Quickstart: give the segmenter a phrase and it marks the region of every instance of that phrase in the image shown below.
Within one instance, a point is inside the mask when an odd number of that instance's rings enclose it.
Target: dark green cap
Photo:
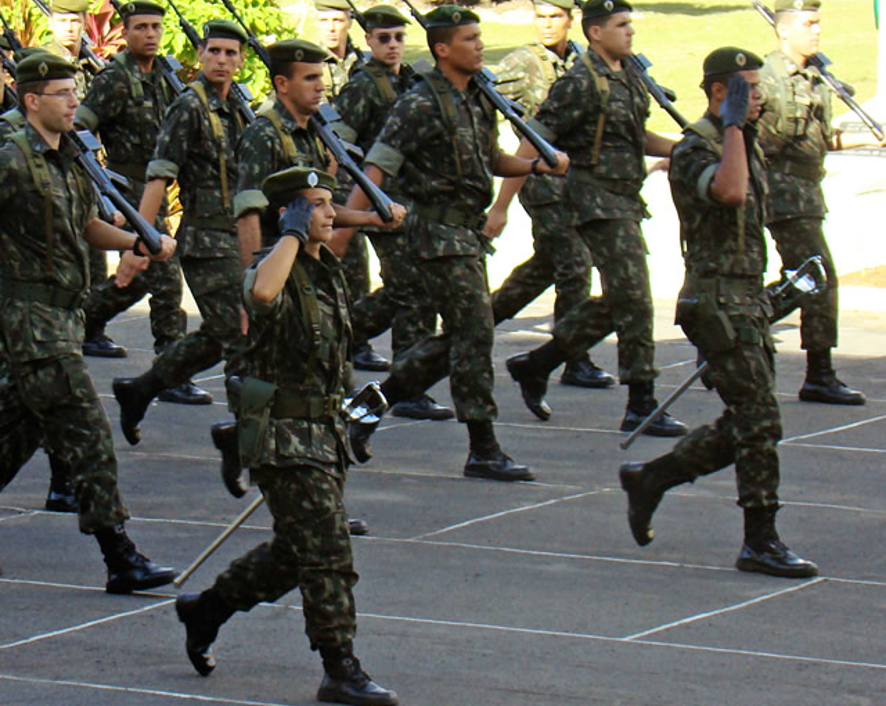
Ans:
[[[820,0],[776,0],[774,8],[776,12],[801,11],[819,11],[821,4]]]
[[[262,191],[272,207],[279,207],[288,203],[300,190],[312,188],[324,188],[333,192],[337,186],[336,178],[327,172],[318,169],[302,167],[292,167],[269,175],[262,184]]]
[[[50,53],[44,46],[29,46],[28,47],[24,47],[14,52],[13,59],[17,64],[28,57],[38,53],[43,53],[47,54]]]
[[[746,50],[734,47],[723,47],[713,51],[704,59],[703,70],[704,76],[718,75],[746,71],[756,70],[762,67],[763,61],[758,55]]]
[[[315,8],[320,11],[339,11],[350,12],[352,9],[346,0],[314,0]]]
[[[87,12],[89,7],[88,0],[52,0],[50,7],[51,12],[62,13],[83,13]]]
[[[320,63],[326,60],[329,54],[327,50],[314,43],[299,39],[291,39],[276,42],[266,48],[272,60],[287,62]]]
[[[203,26],[203,41],[214,38],[223,39],[232,39],[238,41],[242,44],[246,43],[248,38],[244,30],[236,22],[229,20],[217,20],[207,21]]]
[[[367,25],[367,29],[402,27],[412,23],[395,8],[389,5],[378,5],[369,9],[362,13]]]
[[[16,65],[16,78],[18,84],[52,80],[75,78],[78,69],[66,59],[46,51],[40,51],[29,55]]]
[[[480,22],[480,17],[469,9],[458,5],[449,4],[442,5],[424,15],[427,23],[427,29],[455,27]]]
[[[588,0],[582,6],[582,19],[593,19],[603,17],[622,12],[630,12],[634,8],[625,0]]]
[[[533,0],[533,5],[551,5],[569,12],[576,7],[574,0]]]
[[[165,8],[158,4],[149,0],[138,0],[122,4],[119,9],[118,13],[123,21],[135,15],[157,15],[161,17],[165,15]]]

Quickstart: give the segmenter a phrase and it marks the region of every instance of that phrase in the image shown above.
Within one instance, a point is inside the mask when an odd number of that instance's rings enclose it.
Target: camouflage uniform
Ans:
[[[776,446],[782,433],[774,376],[774,346],[769,329],[770,306],[764,294],[762,277],[766,267],[766,246],[763,233],[766,192],[766,175],[761,151],[749,146],[748,151],[751,178],[741,223],[737,209],[719,205],[706,196],[722,154],[723,133],[721,120],[709,112],[705,117],[709,129],[698,134],[690,127],[672,153],[669,175],[673,197],[680,219],[686,277],[677,308],[677,322],[710,366],[714,384],[727,408],[715,424],[697,427],[674,448],[675,462],[688,479],[715,472],[735,462],[740,506],[747,508],[778,508],[779,463]],[[745,142],[753,145],[754,127],[745,128]]]
[[[442,347],[450,378],[451,392],[460,422],[489,422],[498,415],[493,395],[493,369],[491,357],[494,327],[484,259],[486,242],[482,233],[485,212],[493,195],[493,168],[499,156],[496,114],[472,80],[464,93],[456,90],[437,68],[424,81],[400,98],[365,161],[398,179],[403,193],[413,204],[405,224],[417,256],[428,299],[443,320],[443,335],[418,342],[395,362],[389,379],[403,391],[403,399],[412,399],[424,392],[428,374],[433,378],[442,356],[428,357],[428,346]],[[443,100],[450,102],[455,121],[451,126],[440,104]]]
[[[653,313],[646,258],[646,247],[639,221],[649,215],[639,194],[644,177],[645,122],[649,111],[649,99],[644,87],[631,68],[626,65],[620,73],[613,72],[596,52],[589,49],[585,55],[597,74],[608,82],[608,106],[602,107],[601,93],[584,60],[578,60],[568,72],[553,85],[537,116],[529,122],[539,133],[568,154],[571,160],[565,186],[566,200],[574,215],[578,234],[588,247],[601,276],[603,296],[587,299],[558,322],[554,330],[554,338],[568,360],[577,357],[614,331],[618,333],[619,377],[622,384],[651,382],[657,374],[654,364]],[[605,110],[606,116],[600,151],[595,160],[594,143],[600,110]]]
[[[356,53],[349,51],[344,58],[340,60],[330,52],[329,56],[323,64],[323,77],[325,89],[325,95],[326,99],[329,103],[333,103],[343,88],[349,80],[358,58]]]
[[[415,259],[405,229],[401,229],[367,232],[380,262],[383,287],[357,299],[353,311],[355,344],[359,345],[391,328],[392,346],[395,357],[422,338],[435,332],[436,313],[421,304],[424,297]],[[401,65],[399,74],[395,74],[373,58],[357,68],[350,82],[345,85],[335,102],[344,122],[353,132],[343,135],[367,153],[382,129],[395,101],[415,83],[415,73],[407,64]],[[381,186],[393,200],[402,203],[404,199],[395,180],[387,178]],[[365,247],[352,241],[352,246]]]
[[[154,158],[147,166],[146,180],[163,179],[179,181],[183,214],[177,235],[181,266],[203,319],[200,328],[173,343],[155,359],[152,370],[165,388],[175,387],[188,381],[191,376],[225,359],[227,375],[235,374],[244,339],[240,330],[240,292],[241,272],[237,237],[234,225],[232,199],[237,176],[237,162],[234,149],[242,129],[235,101],[230,95],[223,102],[201,72],[194,83],[202,85],[211,111],[218,117],[224,136],[223,146],[214,135],[209,114],[193,84],[170,105],[160,132]],[[225,167],[224,178],[221,171],[222,161]]]
[[[339,412],[344,392],[344,366],[349,357],[350,335],[347,290],[336,258],[324,247],[319,261],[300,251],[297,260],[316,292],[320,321],[320,341],[316,342],[304,317],[299,292],[301,286],[294,273],[274,301],[264,305],[251,297],[257,262],[248,269],[243,288],[245,305],[250,318],[246,367],[251,376],[277,386],[267,427],[258,445],[255,461],[251,465],[252,480],[259,485],[274,520],[274,537],[235,561],[217,578],[213,589],[229,608],[245,611],[264,601],[273,601],[298,586],[302,592],[307,633],[313,648],[350,645],[357,629],[352,588],[359,578],[353,567],[347,520],[342,498],[348,449],[345,425]],[[305,411],[315,400],[318,412],[311,416]]]
[[[800,68],[778,51],[767,56],[760,74],[765,98],[764,112],[760,120],[760,142],[766,156],[770,188],[768,226],[781,258],[783,269],[795,269],[810,256],[821,255],[828,279],[828,287],[823,293],[807,298],[801,309],[801,345],[803,349],[819,351],[837,346],[838,284],[834,263],[823,233],[823,222],[826,212],[821,182],[824,176],[824,159],[832,138],[830,97],[828,88],[815,67]]]
[[[0,151],[0,242],[3,248],[0,329],[0,488],[5,487],[42,442],[47,450],[70,467],[78,503],[80,530],[89,533],[119,524],[129,516],[117,490],[117,466],[109,420],[98,397],[82,356],[83,323],[82,304],[89,286],[88,246],[82,234],[87,224],[97,216],[96,196],[87,178],[73,160],[78,152],[63,138],[59,150],[51,150],[40,134],[29,123],[19,135],[26,140],[35,159],[44,159],[51,186],[51,209],[47,211],[44,196],[37,191],[27,158],[18,144],[8,143]]]
[[[556,287],[554,318],[557,322],[572,308],[584,302],[588,297],[590,286],[590,253],[575,231],[570,211],[563,203],[565,178],[547,175],[528,176],[519,194],[520,201],[532,221],[534,251],[531,258],[514,269],[492,298],[496,323],[513,317],[548,288],[553,283]],[[552,84],[574,64],[577,55],[568,48],[566,56],[562,58],[538,42],[509,53],[493,70],[498,79],[497,90],[507,97],[520,103],[526,110],[526,117],[533,116],[545,99]]]
[[[145,172],[154,150],[164,115],[174,96],[156,64],[149,75],[143,74],[131,53],[125,50],[110,61],[107,68],[97,75],[77,113],[78,122],[100,135],[107,154],[107,167],[129,179],[129,190],[125,193],[130,203],[138,209],[145,186]],[[152,262],[147,270],[136,277],[129,286],[122,288],[116,286],[114,277],[96,284],[86,305],[86,338],[90,339],[102,330],[106,322],[150,293],[151,323],[155,352],[159,353],[186,333],[187,316],[181,308],[183,289],[180,266],[177,257],[165,262]],[[155,224],[161,232],[165,232],[166,203],[164,202]]]

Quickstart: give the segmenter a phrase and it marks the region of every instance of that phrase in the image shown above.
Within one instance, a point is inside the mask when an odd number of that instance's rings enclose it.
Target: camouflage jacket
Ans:
[[[347,433],[340,411],[344,392],[345,365],[350,356],[351,330],[347,290],[338,259],[327,248],[321,248],[321,257],[318,261],[300,250],[297,258],[315,292],[319,311],[319,338],[315,339],[307,322],[299,295],[299,283],[292,273],[280,294],[270,303],[258,303],[251,294],[258,264],[268,251],[264,251],[247,270],[244,281],[244,302],[250,321],[245,359],[249,376],[277,385],[275,402],[303,404],[310,399],[334,412],[325,418],[288,417],[285,413],[272,413],[260,455],[259,465],[283,467],[297,465],[311,465],[338,476],[343,474],[347,458]]]
[[[85,226],[97,216],[96,198],[87,178],[74,160],[78,151],[62,136],[59,150],[51,149],[39,133],[28,123],[22,132],[35,157],[44,159],[51,184],[51,208],[47,210],[44,195],[38,190],[26,157],[19,145],[9,141],[0,150],[0,245],[4,254],[0,268],[0,279],[5,300],[0,308],[3,336],[0,355],[14,361],[36,360],[68,354],[79,354],[83,335],[83,316],[78,304],[89,287],[88,245],[84,237]],[[25,293],[10,295],[11,289],[23,285],[39,290],[35,296]],[[66,305],[51,305],[44,300],[50,295],[65,295]]]
[[[12,133],[24,129],[26,121],[24,116],[18,108],[16,107],[0,115],[0,147],[4,144]]]
[[[84,100],[77,110],[77,121],[92,131],[100,134],[110,168],[132,179],[144,181],[144,171],[153,154],[166,110],[175,97],[156,64],[149,74],[143,74],[131,52],[125,51],[114,57],[92,82]]]
[[[597,75],[608,84],[608,99],[598,88],[598,82],[580,57],[565,75],[555,82],[536,116],[530,122],[543,136],[569,155],[571,161],[566,180],[567,199],[581,221],[620,218],[638,220],[648,215],[639,193],[645,174],[645,123],[649,113],[649,98],[643,85],[629,65],[623,65],[622,71],[614,72],[596,52],[589,49],[587,55]],[[601,111],[605,116],[601,146],[594,165],[594,143]]]
[[[510,53],[492,69],[497,78],[497,88],[504,96],[521,104],[526,111],[525,118],[533,117],[547,96],[550,88],[575,62],[577,56],[567,45],[567,53],[563,58],[540,43],[536,42],[526,46],[518,48]],[[565,183],[564,177],[540,175],[528,177],[519,194],[521,202],[528,207],[553,204],[562,200]]]
[[[376,166],[388,175],[399,177],[399,184],[405,196],[415,203],[410,219],[413,239],[419,255],[425,259],[453,255],[480,255],[485,245],[479,234],[483,224],[483,215],[493,196],[493,169],[499,157],[496,113],[472,79],[464,93],[455,88],[443,74],[436,69],[398,100],[365,162]]]
[[[353,52],[348,52],[341,61],[335,55],[330,52],[328,58],[325,60],[323,68],[323,77],[325,89],[325,99],[332,104],[349,80],[352,71],[357,61],[357,55]]]
[[[235,219],[252,210],[264,211],[269,202],[261,190],[262,183],[267,176],[292,166],[303,166],[326,170],[330,163],[326,150],[311,122],[306,129],[299,126],[289,111],[279,99],[275,99],[272,107],[260,110],[256,120],[243,131],[238,144],[237,151],[239,166],[233,207]],[[269,111],[275,112],[284,133],[283,140],[270,116]],[[290,139],[292,144],[287,147],[284,142]]]
[[[219,119],[224,139],[219,141],[214,134],[209,113],[204,106],[193,84],[172,103],[162,124],[153,158],[148,165],[146,176],[147,181],[158,178],[178,181],[184,213],[177,235],[179,255],[201,257],[235,257],[239,251],[233,215],[233,198],[237,177],[237,161],[235,148],[242,129],[241,119],[232,95],[223,102],[201,72],[194,83],[203,85],[210,109]],[[225,166],[225,181],[221,176],[222,161]]]
[[[77,67],[77,72],[75,76],[75,85],[77,96],[81,101],[85,98],[90,84],[92,75],[86,68],[87,62],[76,57],[57,41],[53,39],[42,46],[44,49],[58,56],[65,58]]]
[[[746,203],[739,209],[718,204],[708,196],[710,187],[722,158],[723,130],[720,118],[708,112],[701,121],[687,127],[683,138],[672,150],[669,177],[673,200],[679,216],[681,237],[687,273],[700,277],[732,276],[761,278],[766,268],[766,245],[763,233],[765,216],[766,176],[762,153],[755,145],[754,127],[745,128],[745,134],[751,176]]]
[[[824,218],[826,208],[820,182],[824,175],[823,162],[832,138],[830,97],[828,88],[815,67],[800,68],[778,51],[766,57],[761,73],[761,84],[764,94],[764,110],[759,122],[761,130],[760,141],[767,158],[770,187],[770,219],[774,221],[800,216]]]

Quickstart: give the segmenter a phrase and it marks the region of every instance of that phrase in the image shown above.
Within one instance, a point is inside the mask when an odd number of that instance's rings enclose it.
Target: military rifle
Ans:
[[[346,0],[351,9],[351,14],[363,31],[368,34],[369,32],[368,26],[364,15],[351,0]],[[354,53],[358,64],[362,64],[366,62],[366,53],[355,46],[349,35],[346,44],[346,53]]]
[[[833,62],[820,51],[806,59],[807,65],[812,66],[817,69],[826,85],[855,113],[880,142],[886,138],[883,126],[865,111],[854,99],[855,89],[850,85],[842,82],[833,75],[828,68]],[[764,17],[771,26],[775,27],[775,14],[760,0],[752,0],[753,7]]]
[[[154,56],[154,60],[157,64],[164,79],[176,96],[180,95],[185,89],[185,85],[178,76],[176,72],[182,68],[180,62],[173,56],[162,56],[158,54]],[[121,5],[120,0],[109,0],[118,14],[122,19]]]
[[[100,148],[99,142],[89,130],[73,131],[66,132],[67,137],[79,152],[77,160],[102,196],[106,197],[124,216],[130,224],[140,240],[152,254],[159,253],[162,249],[161,234],[141,216],[137,209],[133,207],[117,189],[114,184],[111,177],[95,158],[94,152]]]
[[[549,142],[540,135],[522,120],[522,108],[516,107],[514,102],[501,95],[496,89],[497,78],[488,68],[484,68],[473,76],[478,87],[491,103],[536,150],[543,160],[552,168],[557,166],[557,159],[556,152]],[[427,31],[427,20],[409,0],[404,0],[412,15],[419,25]]]
[[[3,26],[3,34],[6,39],[11,51],[15,52],[23,48],[23,46],[17,36],[15,31],[8,23],[2,12],[0,12],[0,20]],[[2,65],[8,74],[14,78],[16,66],[15,62],[4,55],[2,57]],[[4,87],[17,101],[17,96],[15,92],[9,85]]]
[[[331,105],[323,104],[317,113],[313,114],[310,119],[323,143],[332,154],[339,165],[344,168],[364,192],[383,221],[390,222],[393,217],[391,209],[392,202],[385,192],[372,182],[354,161],[348,152],[359,148],[347,145],[331,130],[331,125],[341,118]],[[272,63],[266,48],[238,14],[232,12],[235,19],[241,26],[249,38],[249,45],[271,73]],[[228,0],[224,0],[226,7],[230,8]]]
[[[251,106],[251,102],[253,98],[252,94],[246,86],[233,82],[230,89],[232,94],[238,105],[238,109],[245,122],[248,124],[254,121],[256,116]],[[202,45],[202,41],[193,26],[183,15],[172,0],[166,0],[178,18],[180,27],[193,46],[195,50],[199,50]]]
[[[94,43],[87,33],[82,32],[80,40],[79,60],[84,61],[92,74],[96,74],[106,66],[106,62],[94,53],[93,49]],[[51,16],[51,10],[48,4],[43,0],[32,0],[47,18]]]

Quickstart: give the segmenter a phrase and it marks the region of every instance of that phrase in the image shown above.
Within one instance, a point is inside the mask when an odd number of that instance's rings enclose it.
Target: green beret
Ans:
[[[759,56],[749,51],[734,47],[723,47],[713,51],[704,59],[703,70],[704,76],[718,75],[746,71],[756,70],[762,67],[763,61]]]
[[[582,16],[583,20],[603,17],[622,12],[630,12],[634,8],[625,0],[588,0],[582,6]]]
[[[52,0],[50,7],[51,12],[60,13],[83,13],[87,12],[89,7],[88,0]]]
[[[232,39],[244,44],[249,40],[244,30],[236,22],[229,20],[210,20],[203,25],[203,41],[214,38],[225,39]]]
[[[135,15],[157,15],[161,17],[165,15],[165,8],[162,6],[150,0],[135,0],[134,2],[130,2],[123,4],[119,7],[118,13],[124,21]]]
[[[362,13],[367,25],[367,29],[402,27],[412,22],[391,5],[377,5],[367,10]]]
[[[439,6],[425,15],[427,29],[455,27],[480,22],[480,17],[475,13],[464,7],[457,5],[448,4]]]
[[[287,62],[322,63],[330,55],[327,50],[314,43],[299,39],[290,39],[277,42],[267,47],[268,53],[272,60]]]
[[[821,4],[820,0],[776,0],[774,8],[775,12],[798,11],[819,11]]]
[[[324,188],[332,192],[337,188],[337,182],[335,177],[327,172],[317,169],[302,167],[293,167],[271,174],[262,182],[262,191],[272,206],[278,207],[287,204],[300,190],[312,188]]]
[[[66,59],[46,51],[32,53],[16,65],[16,78],[18,84],[52,80],[75,78],[78,69]]]
[[[533,0],[533,5],[551,5],[570,12],[576,7],[574,0]]]
[[[346,0],[314,0],[315,8],[319,11],[339,11],[350,12],[352,9]]]
[[[40,53],[48,54],[50,53],[44,46],[30,46],[26,47],[23,47],[13,53],[13,60],[18,64],[24,59],[35,54]]]

